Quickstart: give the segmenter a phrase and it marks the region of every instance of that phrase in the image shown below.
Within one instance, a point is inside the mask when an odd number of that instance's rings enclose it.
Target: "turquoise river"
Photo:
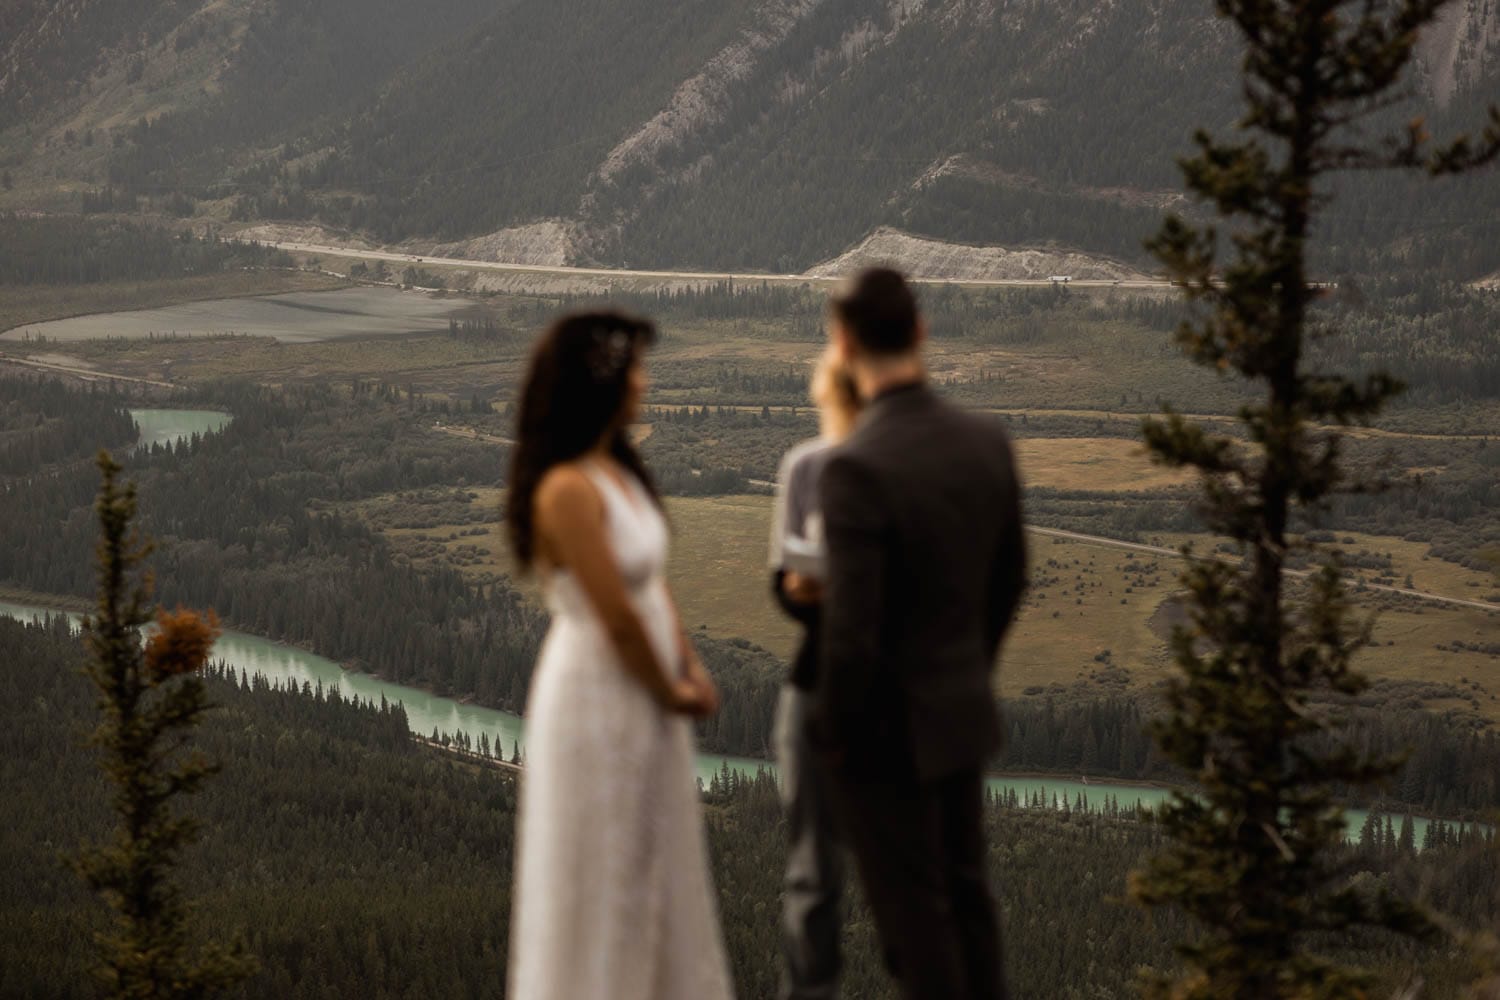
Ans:
[[[476,744],[482,734],[488,735],[493,746],[501,747],[507,758],[516,745],[525,750],[525,720],[514,714],[432,694],[341,667],[338,663],[299,648],[228,630],[215,645],[214,658],[250,676],[259,674],[274,683],[337,689],[343,696],[377,703],[382,699],[403,705],[412,732],[419,735],[466,733]],[[1013,791],[1023,803],[1038,797],[1051,805],[1076,804],[1080,798],[1093,808],[1112,798],[1121,809],[1157,807],[1171,794],[1165,788],[1094,780],[994,775],[988,781],[989,790],[1000,795]],[[725,767],[741,774],[753,774],[762,769],[773,770],[769,761],[752,758],[704,754],[698,757],[698,775],[705,784]],[[64,613],[76,625],[79,615],[52,608],[0,601],[0,615],[30,621]],[[1357,832],[1367,816],[1362,810],[1348,810],[1350,833]],[[1418,816],[1414,820],[1416,840],[1420,845],[1428,823]]]
[[[256,636],[226,630],[215,646],[214,658],[250,676],[260,674],[273,683],[336,689],[344,696],[376,703],[383,699],[404,706],[412,733],[420,735],[465,733],[476,743],[483,733],[507,758],[515,747],[525,747],[524,719],[514,714],[432,694],[423,690],[396,684],[342,666],[314,653]],[[1171,794],[1161,787],[1092,780],[997,775],[990,778],[987,787],[996,794],[1014,793],[1023,802],[1040,801],[1059,806],[1082,801],[1095,808],[1111,798],[1122,809],[1158,807]],[[233,418],[219,411],[139,409],[129,411],[141,432],[139,448],[159,443],[170,446],[195,434],[217,433]],[[703,754],[698,757],[698,775],[705,784],[725,768],[744,775],[773,769],[768,761],[751,758]],[[0,615],[34,621],[49,615],[65,614],[76,626],[79,616],[59,609],[0,601]],[[1363,810],[1348,811],[1350,832],[1358,830],[1366,819]],[[1428,821],[1420,817],[1414,819],[1417,842],[1421,843]]]

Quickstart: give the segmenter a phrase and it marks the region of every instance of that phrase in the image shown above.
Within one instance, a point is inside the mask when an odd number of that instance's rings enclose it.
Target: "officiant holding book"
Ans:
[[[851,379],[828,352],[821,360],[812,378],[812,397],[819,410],[821,434],[789,450],[779,469],[770,548],[770,565],[775,595],[784,610],[803,625],[805,633],[780,698],[773,740],[789,830],[789,850],[782,911],[782,1000],[833,1000],[838,994],[840,906],[844,876],[843,848],[833,820],[831,790],[807,739],[809,700],[817,682],[821,585],[826,565],[822,518],[817,501],[819,476],[831,448],[849,436],[861,407]]]

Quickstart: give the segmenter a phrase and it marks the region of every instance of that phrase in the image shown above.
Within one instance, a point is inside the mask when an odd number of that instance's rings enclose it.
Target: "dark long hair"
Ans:
[[[505,514],[510,541],[521,568],[531,569],[535,555],[535,492],[548,471],[587,452],[613,427],[608,449],[612,457],[636,476],[659,505],[659,495],[621,420],[631,366],[656,336],[655,326],[647,320],[612,311],[568,314],[557,319],[536,344],[522,390],[516,443],[514,447]]]

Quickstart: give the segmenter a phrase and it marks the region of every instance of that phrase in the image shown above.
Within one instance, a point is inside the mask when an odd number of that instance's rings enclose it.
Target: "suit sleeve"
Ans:
[[[989,582],[987,634],[989,660],[993,661],[998,652],[1001,641],[1017,610],[1026,585],[1027,553],[1019,495],[1019,489],[1012,459],[1006,460],[1010,468],[1011,501],[1008,505],[1007,519],[999,535],[996,551],[992,555]]]
[[[819,674],[819,715],[822,741],[837,755],[868,716],[879,682],[880,635],[885,609],[889,516],[871,475],[848,455],[831,458],[821,477],[819,491],[827,545],[828,570],[822,612],[822,653]]]

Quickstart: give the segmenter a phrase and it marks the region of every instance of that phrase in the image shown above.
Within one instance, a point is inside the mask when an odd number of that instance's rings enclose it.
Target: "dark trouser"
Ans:
[[[841,925],[840,904],[844,877],[842,847],[835,828],[833,792],[823,763],[816,758],[809,743],[806,724],[808,693],[786,684],[781,693],[773,739],[781,781],[781,790],[789,831],[789,847],[782,912],[783,975],[781,993],[782,1000],[833,1000],[838,994]]]
[[[847,832],[876,921],[888,965],[907,1000],[1000,1000],[1005,997],[998,918],[984,875],[985,847],[982,829],[983,783],[977,768],[931,781],[840,776],[835,781]]]

